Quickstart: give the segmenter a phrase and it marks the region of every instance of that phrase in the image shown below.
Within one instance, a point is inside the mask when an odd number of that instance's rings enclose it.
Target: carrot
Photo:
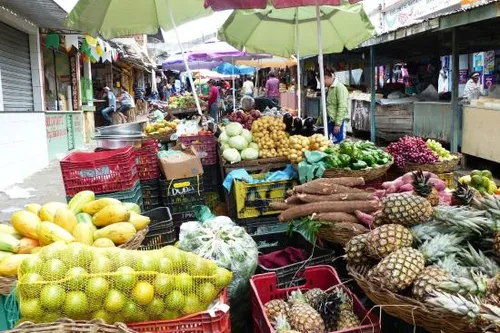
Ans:
[[[269,206],[273,209],[283,211],[295,206],[297,205],[292,205],[282,202],[271,202]]]
[[[303,202],[299,197],[298,195],[292,195],[292,196],[286,199],[285,202],[287,204],[302,204]]]
[[[359,186],[365,185],[365,180],[361,177],[340,177],[338,178],[321,178],[313,180],[307,183],[308,184],[316,184],[337,185],[341,185],[350,187]]]
[[[322,195],[302,194],[300,193],[296,195],[298,199],[302,202],[311,203],[323,201],[362,201],[371,200],[375,197],[373,193],[361,192],[359,193],[346,193],[326,195]]]
[[[353,213],[357,210],[364,212],[374,212],[380,208],[380,202],[374,201],[340,201],[336,202],[323,202],[309,203],[301,205],[296,205],[287,209],[280,214],[279,219],[281,222],[293,220],[297,218],[308,216],[314,213],[323,213],[336,212]]]
[[[319,195],[325,195],[343,193],[361,193],[365,191],[358,189],[336,184],[332,184],[322,183],[317,182],[315,183],[308,183],[294,187],[294,191],[300,193],[312,194]]]
[[[340,212],[336,212],[332,213],[323,213],[313,214],[311,218],[311,219],[315,221],[332,222],[343,222],[358,223],[358,219],[354,215]]]
[[[346,222],[341,222],[339,223],[335,223],[327,224],[323,225],[320,229],[320,233],[321,237],[328,241],[339,244],[344,245],[352,238],[358,235],[367,233],[370,231],[363,226],[359,224]]]

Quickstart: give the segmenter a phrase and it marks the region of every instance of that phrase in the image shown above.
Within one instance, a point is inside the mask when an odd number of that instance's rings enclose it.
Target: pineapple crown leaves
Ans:
[[[426,301],[439,307],[447,309],[452,312],[462,316],[466,316],[474,320],[481,311],[480,300],[476,297],[469,296],[468,298],[460,295],[454,295],[444,292],[434,291],[431,297]]]
[[[446,281],[440,283],[439,288],[447,291],[463,295],[483,295],[486,293],[488,285],[488,281],[484,275],[479,274],[471,273],[471,278],[459,277],[453,277]]]
[[[353,301],[351,296],[347,294],[343,288],[341,287],[337,287],[333,290],[333,294],[334,292],[340,300],[342,304],[347,304],[352,305]]]
[[[410,230],[414,239],[419,243],[423,243],[424,242],[432,239],[438,235],[438,234],[445,233],[445,231],[443,227],[438,224],[431,223],[427,222],[429,223],[418,224],[420,225],[413,226]]]
[[[470,275],[471,271],[465,267],[461,266],[457,260],[455,254],[451,254],[451,255],[445,257],[437,260],[436,265],[438,266],[450,274],[450,275],[458,277],[470,277]]]
[[[464,249],[458,245],[463,242],[464,238],[454,234],[438,234],[432,239],[425,242],[419,247],[419,251],[423,254],[425,258],[428,263],[432,263],[436,262],[440,258],[442,258],[454,253],[458,253]]]
[[[474,267],[482,273],[490,277],[493,277],[500,273],[500,267],[496,261],[486,256],[481,250],[477,250],[468,242],[468,249],[464,249],[464,251],[458,254],[462,263],[468,266]]]
[[[481,307],[481,311],[480,315],[485,319],[497,325],[500,325],[500,307],[490,304],[482,304]]]
[[[457,231],[460,230],[469,231],[480,235],[486,230],[490,229],[492,224],[491,220],[487,218],[485,212],[474,210],[468,207],[437,206],[433,211],[433,221],[451,230]]]
[[[291,327],[285,315],[281,313],[275,317],[275,321],[276,323],[275,328],[277,332],[282,332],[287,330],[291,330]]]

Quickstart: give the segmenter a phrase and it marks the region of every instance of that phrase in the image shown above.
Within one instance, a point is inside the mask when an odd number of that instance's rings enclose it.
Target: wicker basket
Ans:
[[[431,172],[435,174],[439,174],[448,173],[452,171],[460,163],[461,159],[461,154],[456,154],[457,158],[450,160],[438,162],[434,164],[420,164],[406,163],[404,167],[400,168],[403,172],[410,172],[420,170]]]
[[[30,322],[24,322],[12,329],[3,332],[12,333],[137,333],[137,332],[129,328],[123,323],[117,323],[113,325],[106,324],[103,320],[99,319],[90,321],[75,321],[65,318],[52,323],[34,324]]]
[[[135,234],[133,238],[132,238],[126,243],[119,246],[119,248],[131,250],[137,250],[145,238],[147,234],[148,230],[148,228],[144,228],[146,229],[141,230]]]
[[[17,281],[17,276],[7,277],[0,276],[0,295],[8,296],[11,293],[12,289]]]
[[[385,289],[380,288],[380,284],[369,281],[362,273],[362,268],[348,266],[347,268],[350,274],[368,297],[376,304],[380,306],[387,313],[404,321],[408,324],[421,327],[432,333],[479,333],[482,331],[463,317],[454,314],[441,307],[438,307],[431,304],[424,304],[412,298],[397,294]]]
[[[170,138],[172,134],[176,133],[175,129],[174,131],[171,131],[163,133],[151,134],[147,134],[148,139],[154,139],[156,140],[165,142],[166,141],[170,141]]]
[[[392,161],[385,165],[374,168],[362,170],[349,170],[342,168],[337,168],[327,169],[324,173],[323,177],[326,178],[352,177],[363,177],[366,183],[380,178],[384,176],[392,165],[393,163]]]

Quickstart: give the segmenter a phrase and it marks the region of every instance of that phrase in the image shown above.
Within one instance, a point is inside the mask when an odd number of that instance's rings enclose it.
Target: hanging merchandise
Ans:
[[[59,34],[55,33],[49,33],[46,38],[45,45],[48,48],[53,48],[57,50],[59,48],[60,44],[60,38]]]

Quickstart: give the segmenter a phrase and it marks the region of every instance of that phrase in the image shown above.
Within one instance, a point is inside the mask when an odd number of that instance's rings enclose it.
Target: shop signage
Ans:
[[[474,71],[481,72],[483,71],[484,67],[484,53],[482,52],[478,52],[480,53],[474,53],[473,60],[474,58]]]
[[[64,120],[64,116],[62,115],[47,115],[46,118],[46,125],[47,139],[53,139],[63,137],[67,135],[67,129]]]
[[[484,75],[484,89],[490,89],[491,87],[494,83],[494,75],[493,75],[487,74],[489,75]]]
[[[495,51],[487,51],[489,52],[484,52],[484,74],[493,74],[495,70]]]
[[[469,73],[468,69],[460,69],[459,72],[459,84],[466,84],[469,78]]]
[[[72,103],[72,109],[76,111],[80,109],[80,75],[79,62],[78,53],[70,56],[71,81]]]

